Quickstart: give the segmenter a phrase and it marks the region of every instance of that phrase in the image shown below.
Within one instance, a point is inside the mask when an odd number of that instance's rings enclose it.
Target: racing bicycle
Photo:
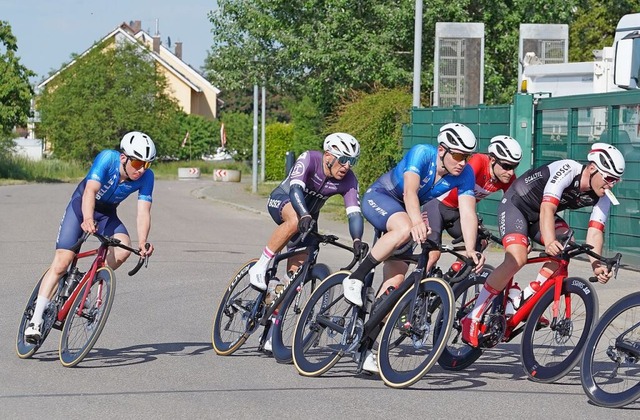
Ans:
[[[309,246],[299,246],[307,235],[302,235],[284,252],[278,253],[266,272],[265,280],[268,284],[278,279],[278,267],[281,262],[301,254],[307,254],[305,261],[290,277],[288,284],[283,284],[271,294],[267,291],[261,291],[250,285],[248,270],[258,261],[254,259],[244,264],[232,278],[218,306],[213,320],[212,343],[216,353],[223,356],[230,355],[237,351],[260,326],[264,327],[258,346],[258,351],[263,351],[271,328],[272,354],[279,363],[288,363],[292,361],[291,349],[292,335],[296,319],[308,297],[330,273],[329,266],[316,262],[321,244],[329,244],[352,252],[354,256],[347,269],[352,267],[358,260],[355,249],[338,242],[338,237],[334,235],[323,235],[313,230],[307,233],[313,237]]]
[[[526,264],[536,264],[554,261],[559,267],[541,286],[540,290],[519,305],[510,317],[505,312],[508,301],[507,294],[513,283],[513,277],[505,289],[494,300],[482,319],[480,327],[479,346],[475,348],[464,344],[461,339],[461,320],[473,309],[477,297],[488,275],[470,276],[454,287],[456,306],[455,320],[447,347],[440,357],[439,364],[447,370],[461,370],[469,366],[479,358],[485,349],[494,347],[502,342],[509,342],[522,333],[521,348],[521,359],[525,372],[532,381],[546,383],[553,382],[563,377],[579,362],[582,351],[598,316],[598,300],[596,292],[592,285],[593,279],[588,280],[578,277],[568,277],[568,267],[571,260],[580,255],[588,255],[605,263],[609,269],[615,268],[616,274],[620,263],[621,253],[609,259],[594,252],[591,245],[575,243],[572,230],[563,241],[563,251],[557,257],[543,253],[529,258]]]
[[[636,292],[622,298],[613,304],[602,316],[594,328],[586,344],[580,369],[582,386],[590,401],[600,406],[614,408],[621,407],[633,402],[640,398],[640,292]]]
[[[79,251],[90,235],[86,232],[71,249],[75,254],[73,261],[58,283],[53,297],[44,312],[40,339],[35,342],[26,342],[24,332],[33,315],[40,286],[45,272],[35,286],[25,308],[19,325],[16,343],[16,353],[22,359],[30,358],[41,346],[52,329],[62,330],[59,346],[59,358],[63,366],[72,367],[81,362],[93,347],[98,339],[105,325],[112,306],[116,287],[116,280],[114,272],[106,263],[107,254],[110,248],[118,246],[140,256],[140,251],[123,244],[120,240],[94,233],[100,244],[97,249],[81,252]],[[96,256],[86,272],[79,271],[78,261],[92,256]],[[140,257],[136,265],[128,274],[132,276],[138,272],[142,266],[148,264],[148,257]]]
[[[448,282],[439,277],[430,277],[437,269],[430,273],[425,273],[429,250],[436,249],[452,253],[465,262],[465,268],[456,273],[461,278],[466,278],[474,263],[449,247],[441,246],[431,241],[425,241],[421,246],[421,252],[409,255],[394,255],[389,258],[416,264],[415,268],[395,290],[374,306],[375,290],[373,286],[374,271],[365,276],[363,291],[363,307],[355,306],[343,297],[342,281],[351,273],[345,270],[339,271],[328,277],[310,297],[298,319],[293,342],[293,361],[299,373],[304,376],[320,376],[336,365],[343,356],[348,355],[357,363],[357,373],[361,372],[366,354],[373,346],[388,316],[387,326],[379,343],[378,362],[381,376],[387,386],[399,388],[409,386],[423,377],[437,361],[446,341],[453,318],[453,293]],[[433,335],[435,323],[441,324],[441,334]]]

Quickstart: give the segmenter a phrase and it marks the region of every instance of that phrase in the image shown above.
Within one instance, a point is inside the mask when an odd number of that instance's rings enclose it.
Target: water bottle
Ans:
[[[522,293],[518,283],[513,283],[511,287],[510,287],[508,291],[508,295],[507,304],[505,310],[505,314],[508,316],[512,316],[519,307],[520,306]]]
[[[529,298],[534,294],[539,291],[541,287],[541,283],[537,281],[533,281],[524,289],[522,297],[523,300],[527,300]]]
[[[61,297],[68,298],[84,276],[84,273],[80,272],[76,266],[73,271],[66,277],[64,286],[61,292]]]

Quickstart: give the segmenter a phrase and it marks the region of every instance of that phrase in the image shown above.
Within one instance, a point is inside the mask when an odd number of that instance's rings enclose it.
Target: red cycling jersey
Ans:
[[[489,155],[477,153],[472,156],[468,163],[473,169],[475,176],[475,182],[474,193],[477,202],[491,194],[499,190],[506,191],[516,178],[512,177],[509,183],[503,183],[496,179],[492,179],[490,167],[490,159]],[[437,198],[448,207],[458,208],[458,198],[457,187]]]

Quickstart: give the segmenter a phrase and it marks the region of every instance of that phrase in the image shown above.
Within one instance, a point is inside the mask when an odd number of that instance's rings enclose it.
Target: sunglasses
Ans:
[[[128,157],[129,162],[130,162],[132,167],[136,170],[147,169],[151,166],[151,162],[147,162],[135,159]]]
[[[348,162],[352,167],[355,166],[358,160],[359,159],[355,157],[339,156],[341,157],[337,157],[338,162],[343,166],[345,166]]]
[[[470,159],[472,155],[470,154],[463,153],[459,152],[452,152],[450,148],[445,148],[446,152],[450,154],[450,155],[456,162],[460,162],[464,161],[466,162]]]
[[[598,172],[602,175],[603,178],[606,183],[613,186],[614,185],[619,182],[622,179],[614,176],[608,175],[603,172],[599,169],[597,167]]]
[[[507,163],[497,160],[497,163],[506,171],[515,170],[518,166],[518,164],[513,164]]]

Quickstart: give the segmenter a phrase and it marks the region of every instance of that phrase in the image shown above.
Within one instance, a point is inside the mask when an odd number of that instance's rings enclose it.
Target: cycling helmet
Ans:
[[[464,153],[472,153],[476,150],[477,140],[472,131],[465,125],[457,123],[449,123],[441,127],[437,138],[438,144],[448,149],[452,149]]]
[[[137,131],[133,131],[124,135],[120,144],[121,151],[127,156],[134,159],[146,162],[150,162],[156,159],[156,150],[154,142],[147,134]]]
[[[324,141],[324,151],[331,153],[334,156],[338,158],[342,156],[352,158],[358,158],[360,153],[360,146],[355,137],[345,133],[334,133],[327,136]]]
[[[615,147],[606,143],[594,143],[591,148],[590,152],[588,154],[588,161],[593,162],[599,170],[605,174],[618,178],[621,178],[625,169],[625,161],[621,152]]]
[[[495,136],[490,140],[490,144],[488,148],[488,153],[498,160],[503,162],[507,162],[517,164],[519,163],[522,157],[522,150],[518,142],[512,137],[504,135]]]

